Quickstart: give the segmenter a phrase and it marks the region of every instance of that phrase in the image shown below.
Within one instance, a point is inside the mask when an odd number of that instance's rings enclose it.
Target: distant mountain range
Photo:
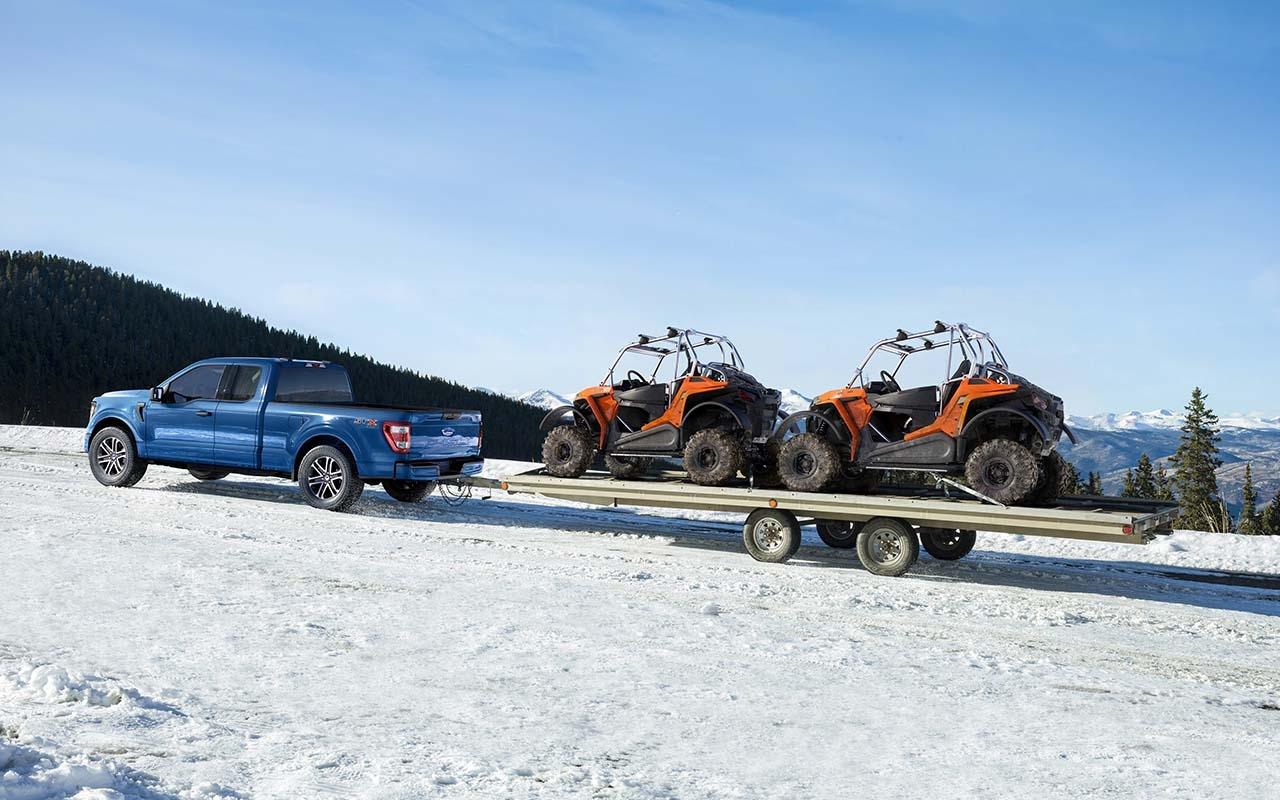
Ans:
[[[1072,461],[1083,476],[1092,471],[1100,472],[1107,493],[1119,493],[1126,470],[1134,466],[1143,452],[1162,466],[1177,449],[1183,414],[1166,409],[1143,412],[1108,413],[1089,416],[1068,416],[1067,423],[1080,441],[1074,446],[1064,437],[1059,448],[1065,457]],[[1250,463],[1262,503],[1269,501],[1280,488],[1280,418],[1253,414],[1229,414],[1221,417],[1221,457],[1224,463],[1217,473],[1220,489],[1230,506],[1239,508],[1245,463]],[[546,410],[569,403],[573,393],[562,394],[543,388],[520,394],[514,399]],[[788,414],[808,408],[812,398],[792,389],[782,390],[782,411]]]

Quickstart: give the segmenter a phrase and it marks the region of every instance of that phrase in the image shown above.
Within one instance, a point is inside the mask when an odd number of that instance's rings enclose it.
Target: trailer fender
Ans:
[[[586,417],[577,409],[572,406],[565,405],[556,408],[552,410],[545,416],[540,424],[540,430],[546,432],[563,423],[564,417],[568,414],[572,414],[575,421],[586,427],[587,423]]]

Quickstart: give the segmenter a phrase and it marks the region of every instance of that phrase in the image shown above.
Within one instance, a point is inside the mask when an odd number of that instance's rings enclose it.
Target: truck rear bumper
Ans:
[[[401,480],[425,481],[476,475],[482,471],[484,464],[483,459],[454,459],[431,462],[396,462],[394,472],[394,479]]]

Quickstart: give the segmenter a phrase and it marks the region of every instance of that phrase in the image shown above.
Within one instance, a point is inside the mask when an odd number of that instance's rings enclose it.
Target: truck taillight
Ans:
[[[483,435],[483,422],[481,421],[478,426],[477,443],[477,448],[478,450],[482,449]]]
[[[384,436],[390,448],[394,451],[400,453],[408,453],[411,445],[411,427],[408,423],[394,422],[383,422],[383,429]]]

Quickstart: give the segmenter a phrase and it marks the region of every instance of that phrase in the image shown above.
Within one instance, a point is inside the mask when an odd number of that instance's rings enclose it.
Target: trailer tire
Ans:
[[[220,480],[228,476],[231,472],[222,470],[199,468],[192,467],[188,469],[190,475],[200,481],[209,481]]]
[[[895,519],[882,517],[869,520],[857,536],[857,553],[859,560],[868,571],[880,576],[897,577],[908,571],[918,558],[920,545],[915,532],[910,525]]]
[[[299,464],[297,482],[306,502],[316,508],[339,512],[347,511],[360,497],[365,484],[358,476],[353,462],[341,449],[327,445],[320,445],[306,452]]]
[[[921,545],[933,558],[946,561],[954,561],[966,556],[973,548],[976,542],[976,532],[971,530],[961,530],[930,528],[920,528],[918,532]]]
[[[390,480],[383,480],[382,485],[387,495],[400,502],[409,503],[419,502],[431,493],[436,485],[436,481]]]
[[[644,475],[651,465],[652,459],[646,457],[620,458],[606,454],[604,458],[605,466],[613,478],[621,480],[633,479]]]
[[[838,520],[816,520],[817,531],[820,538],[827,545],[836,549],[851,549],[856,547],[858,535],[863,527],[863,523]]]
[[[107,426],[98,431],[91,440],[88,450],[90,468],[93,475],[102,485],[115,488],[128,488],[139,482],[147,470],[148,463],[138,456],[134,440],[125,429],[115,426]]]
[[[799,549],[801,542],[801,529],[798,521],[792,512],[776,509],[758,509],[749,515],[744,525],[743,534],[744,545],[747,551],[755,560],[768,563],[781,563],[791,558]]]
[[[545,438],[542,448],[542,455],[547,472],[556,477],[573,478],[579,477],[587,471],[595,454],[595,445],[590,433],[583,428],[571,425],[561,425],[551,429]]]
[[[965,466],[965,476],[970,487],[995,501],[1008,505],[1020,503],[1026,500],[1040,481],[1041,473],[1039,462],[1026,447],[1010,439],[998,438],[980,444],[968,457]]]
[[[683,460],[685,469],[690,479],[697,484],[707,486],[723,486],[733,479],[745,462],[745,455],[740,432],[718,428],[709,428],[693,433],[685,447]]]
[[[790,491],[819,492],[829,488],[841,472],[841,459],[835,447],[818,433],[806,432],[793,437],[785,442],[779,451],[778,462],[779,473],[784,484]]]

